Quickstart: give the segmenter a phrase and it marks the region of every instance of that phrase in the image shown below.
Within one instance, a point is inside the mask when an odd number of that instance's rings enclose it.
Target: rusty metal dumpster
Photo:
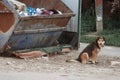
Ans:
[[[0,49],[1,53],[6,47],[6,45],[9,45],[12,49],[13,50],[19,50],[37,48],[42,48],[54,46],[57,46],[58,44],[63,45],[71,45],[73,48],[78,46],[76,46],[77,40],[77,36],[76,32],[67,31],[66,29],[68,23],[71,18],[72,17],[76,15],[60,0],[17,0],[19,1],[26,4],[28,6],[30,6],[36,8],[45,8],[49,10],[52,9],[56,9],[62,12],[62,14],[55,14],[46,16],[42,15],[38,16],[33,16],[21,17],[17,12],[14,7],[10,2],[9,4],[9,0],[1,0],[0,3]]]

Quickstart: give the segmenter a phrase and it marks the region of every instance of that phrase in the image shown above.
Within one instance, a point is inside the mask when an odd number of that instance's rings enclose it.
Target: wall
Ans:
[[[76,16],[72,18],[68,24],[68,26],[67,30],[73,31],[76,32],[77,31],[78,17],[78,1],[80,0],[61,0],[76,14]]]

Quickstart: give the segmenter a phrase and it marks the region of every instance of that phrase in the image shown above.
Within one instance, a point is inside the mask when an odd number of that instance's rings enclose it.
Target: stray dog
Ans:
[[[76,60],[67,60],[67,62],[74,62],[78,61],[84,64],[90,63],[94,64],[98,62],[97,61],[98,54],[100,51],[104,46],[105,42],[105,38],[103,37],[97,37],[97,39],[86,47],[80,54]]]

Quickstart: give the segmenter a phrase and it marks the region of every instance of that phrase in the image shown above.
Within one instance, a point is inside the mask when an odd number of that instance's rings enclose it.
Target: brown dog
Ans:
[[[102,47],[104,47],[105,42],[105,38],[103,37],[98,37],[95,41],[88,45],[80,54],[77,60],[85,64],[88,63],[89,63],[89,61],[94,64],[97,62],[97,58],[98,54]]]
[[[85,64],[90,63],[91,63],[95,64],[97,61],[98,54],[102,47],[104,47],[105,42],[105,38],[103,37],[97,37],[97,39],[86,47],[80,54],[78,58],[76,60],[80,62]],[[74,60],[67,60],[67,62],[77,62]]]

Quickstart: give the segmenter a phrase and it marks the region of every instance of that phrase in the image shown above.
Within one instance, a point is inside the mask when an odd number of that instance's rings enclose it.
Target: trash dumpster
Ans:
[[[46,14],[34,15],[30,14],[26,16],[27,15],[23,15],[19,14],[15,7],[18,5],[14,5],[14,3],[9,1],[13,1],[11,0],[1,0],[0,3],[0,51],[3,52],[8,44],[10,46],[12,50],[20,50],[38,48],[42,48],[55,46],[62,45],[70,45],[74,48],[77,47],[76,43],[77,45],[78,38],[76,32],[67,31],[67,25],[71,17],[75,16],[75,14],[60,0],[19,0],[17,1],[26,5],[24,6],[26,9],[26,10],[31,11],[27,9],[29,8],[36,10],[39,9],[43,9],[47,10],[43,12]],[[50,13],[50,11],[54,11],[52,12],[59,11],[60,13],[61,14],[56,14]],[[48,10],[49,12],[50,14],[48,14]]]

